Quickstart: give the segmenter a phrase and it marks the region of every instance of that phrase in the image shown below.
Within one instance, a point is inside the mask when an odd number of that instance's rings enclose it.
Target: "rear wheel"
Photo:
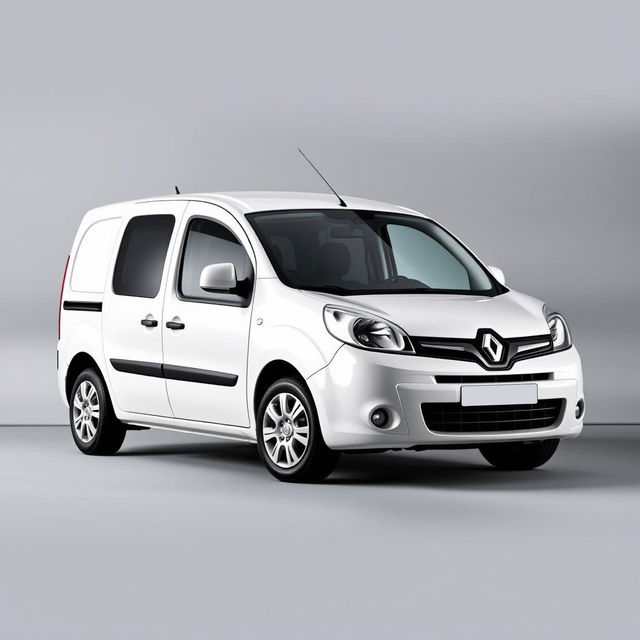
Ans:
[[[71,432],[78,448],[84,453],[90,455],[110,455],[115,453],[120,449],[126,434],[126,428],[116,417],[105,385],[101,377],[95,369],[86,369],[79,375],[74,384],[71,395],[69,408]]]
[[[264,394],[257,413],[257,437],[260,456],[270,472],[281,481],[296,482],[311,482],[323,480],[332,472],[341,454],[329,449],[323,439],[312,398],[305,386],[298,380],[291,378],[281,380],[273,384]]]
[[[554,455],[559,443],[558,439],[530,442],[520,442],[500,443],[484,445],[479,448],[480,452],[487,461],[499,470],[529,470],[544,465]]]

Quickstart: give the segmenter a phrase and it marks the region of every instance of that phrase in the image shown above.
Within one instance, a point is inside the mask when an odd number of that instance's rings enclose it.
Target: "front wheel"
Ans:
[[[559,443],[558,439],[529,442],[514,442],[490,444],[479,447],[480,452],[487,461],[499,470],[528,470],[536,468],[548,462],[555,452]]]
[[[126,428],[115,416],[106,386],[97,371],[93,369],[86,369],[79,375],[74,384],[69,404],[70,422],[72,434],[77,447],[84,453],[90,455],[112,455],[120,449],[126,434]]]
[[[313,401],[309,392],[301,381],[291,378],[281,380],[271,385],[264,395],[257,411],[257,439],[260,456],[269,471],[279,480],[289,482],[313,482],[322,480],[330,474],[340,457],[340,453],[329,449],[323,439]]]

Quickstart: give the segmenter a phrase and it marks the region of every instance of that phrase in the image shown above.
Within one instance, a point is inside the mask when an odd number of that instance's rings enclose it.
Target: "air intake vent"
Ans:
[[[551,380],[551,373],[535,373],[533,374],[518,374],[496,375],[436,375],[435,379],[437,383],[446,384],[465,384],[488,383],[528,382]]]
[[[499,405],[466,407],[458,403],[423,403],[421,407],[425,423],[430,431],[442,433],[478,433],[508,431],[515,431],[548,428],[556,424],[561,418],[564,400],[560,399],[546,399],[532,405]]]

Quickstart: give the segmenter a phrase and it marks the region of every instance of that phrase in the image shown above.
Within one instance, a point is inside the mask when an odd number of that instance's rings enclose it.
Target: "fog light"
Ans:
[[[584,413],[584,409],[585,405],[583,400],[579,400],[576,406],[575,411],[575,415],[576,419],[580,419],[583,415]]]
[[[384,428],[389,422],[390,417],[388,411],[383,408],[377,408],[371,412],[370,417],[370,422],[377,428]]]

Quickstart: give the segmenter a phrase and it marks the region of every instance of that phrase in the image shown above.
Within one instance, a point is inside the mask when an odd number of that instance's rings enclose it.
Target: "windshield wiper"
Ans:
[[[482,292],[462,290],[456,290],[434,289],[427,286],[423,287],[393,288],[363,289],[350,289],[332,285],[324,286],[302,285],[295,285],[300,290],[323,292],[332,294],[348,296],[388,294],[388,295],[409,294],[419,294],[444,295],[448,294],[471,295],[486,295],[486,292]]]
[[[418,287],[398,288],[383,290],[389,293],[432,293],[437,290],[427,286],[422,287]]]
[[[302,290],[311,291],[330,293],[340,295],[352,295],[358,292],[355,292],[352,290],[337,286],[324,286],[302,285],[298,285],[297,288]]]

